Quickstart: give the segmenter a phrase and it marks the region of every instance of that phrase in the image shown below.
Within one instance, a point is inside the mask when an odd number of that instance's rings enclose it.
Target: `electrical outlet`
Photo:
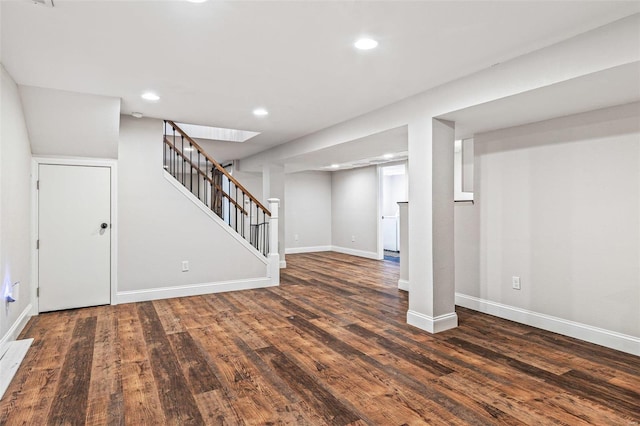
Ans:
[[[189,271],[189,261],[182,261],[182,272],[186,272]]]
[[[357,241],[356,240],[356,236],[354,235],[352,235],[351,240],[353,242]]]
[[[520,291],[521,287],[520,277],[514,276],[512,278],[512,288]]]

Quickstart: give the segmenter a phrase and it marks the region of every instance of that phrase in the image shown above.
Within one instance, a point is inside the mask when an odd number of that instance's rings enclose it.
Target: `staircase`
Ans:
[[[269,228],[271,220],[271,212],[265,207],[247,190],[223,167],[201,148],[197,143],[172,121],[164,120],[164,169],[169,173],[221,219],[232,229],[265,257],[269,256],[269,247],[270,243]]]

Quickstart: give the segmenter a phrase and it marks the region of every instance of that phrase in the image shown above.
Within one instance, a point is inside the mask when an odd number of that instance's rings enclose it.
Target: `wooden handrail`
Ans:
[[[178,126],[174,122],[170,120],[165,121],[172,126],[180,135],[187,139],[191,145],[197,149],[213,166],[222,173],[238,188],[244,193],[259,207],[269,216],[271,216],[270,211],[265,207],[247,190],[224,168],[216,161],[204,151],[200,145],[198,144],[189,136]],[[174,145],[174,149],[177,150]]]
[[[223,188],[216,183],[205,173],[186,156],[186,155],[176,148],[176,146],[172,143],[165,136],[164,140],[167,145],[172,149],[190,165],[192,169],[193,169],[213,186],[220,191],[220,193],[239,209],[244,215],[248,216],[249,214],[244,208],[233,199],[230,196]]]

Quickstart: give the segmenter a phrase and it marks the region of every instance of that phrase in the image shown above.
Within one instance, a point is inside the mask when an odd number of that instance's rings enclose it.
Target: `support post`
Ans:
[[[455,310],[454,247],[454,202],[453,167],[455,128],[455,123],[437,119],[419,121],[409,126],[409,152],[412,157],[425,159],[425,167],[410,167],[409,194],[421,194],[421,197],[412,197],[409,206],[409,228],[411,236],[409,240],[409,309],[407,313],[407,323],[432,333],[436,333],[457,327],[458,319]]]
[[[269,262],[269,276],[273,285],[279,285],[279,272],[280,268],[279,245],[279,228],[278,224],[279,218],[279,204],[280,200],[277,198],[269,198],[268,201],[271,214],[269,225],[269,252],[268,256]]]

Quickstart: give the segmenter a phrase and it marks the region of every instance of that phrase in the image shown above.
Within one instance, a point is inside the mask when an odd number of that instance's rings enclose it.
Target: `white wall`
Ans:
[[[30,305],[31,291],[31,223],[31,154],[29,141],[17,85],[1,65],[0,120],[1,125],[0,138],[0,272],[2,279],[2,285],[0,293],[0,341],[15,339],[15,332],[7,334],[12,331],[18,331],[22,324],[18,321],[25,318]],[[5,303],[5,288],[20,280],[19,301],[9,304]]]
[[[333,249],[337,251],[345,251],[360,255],[377,258],[378,236],[378,212],[379,186],[378,169],[374,166],[332,172],[332,188],[331,211],[332,225],[331,232]],[[351,241],[354,236],[356,241]]]
[[[392,175],[383,175],[382,190],[382,208],[381,215],[386,216],[394,216],[399,214],[399,209],[398,202],[407,201],[406,186],[407,188],[406,174],[396,174]]]
[[[118,137],[120,113],[120,98],[77,93],[59,90],[27,86],[20,86],[20,93],[24,108],[33,155],[48,155],[105,158],[118,158]]]
[[[331,246],[332,224],[332,181],[331,172],[309,171],[285,175],[286,222],[285,229],[286,236],[285,245],[287,252],[314,251],[321,249],[327,249]]]
[[[263,181],[261,173],[244,172],[233,170],[232,175],[235,179],[239,181],[244,188],[248,191],[261,203],[268,208],[267,201],[263,196]]]
[[[119,241],[118,258],[118,291],[130,291],[172,286],[240,280],[266,277],[267,271],[266,264],[254,255],[175,188],[164,176],[163,166],[162,121],[150,119],[139,119],[123,116],[121,120],[118,169],[118,237]],[[184,259],[190,262],[190,272],[181,272],[181,263]]]
[[[456,291],[463,294],[640,338],[640,103],[635,103],[479,135],[475,136],[475,204],[456,204],[455,220],[456,264]],[[520,276],[522,290],[512,290],[511,276]]]

